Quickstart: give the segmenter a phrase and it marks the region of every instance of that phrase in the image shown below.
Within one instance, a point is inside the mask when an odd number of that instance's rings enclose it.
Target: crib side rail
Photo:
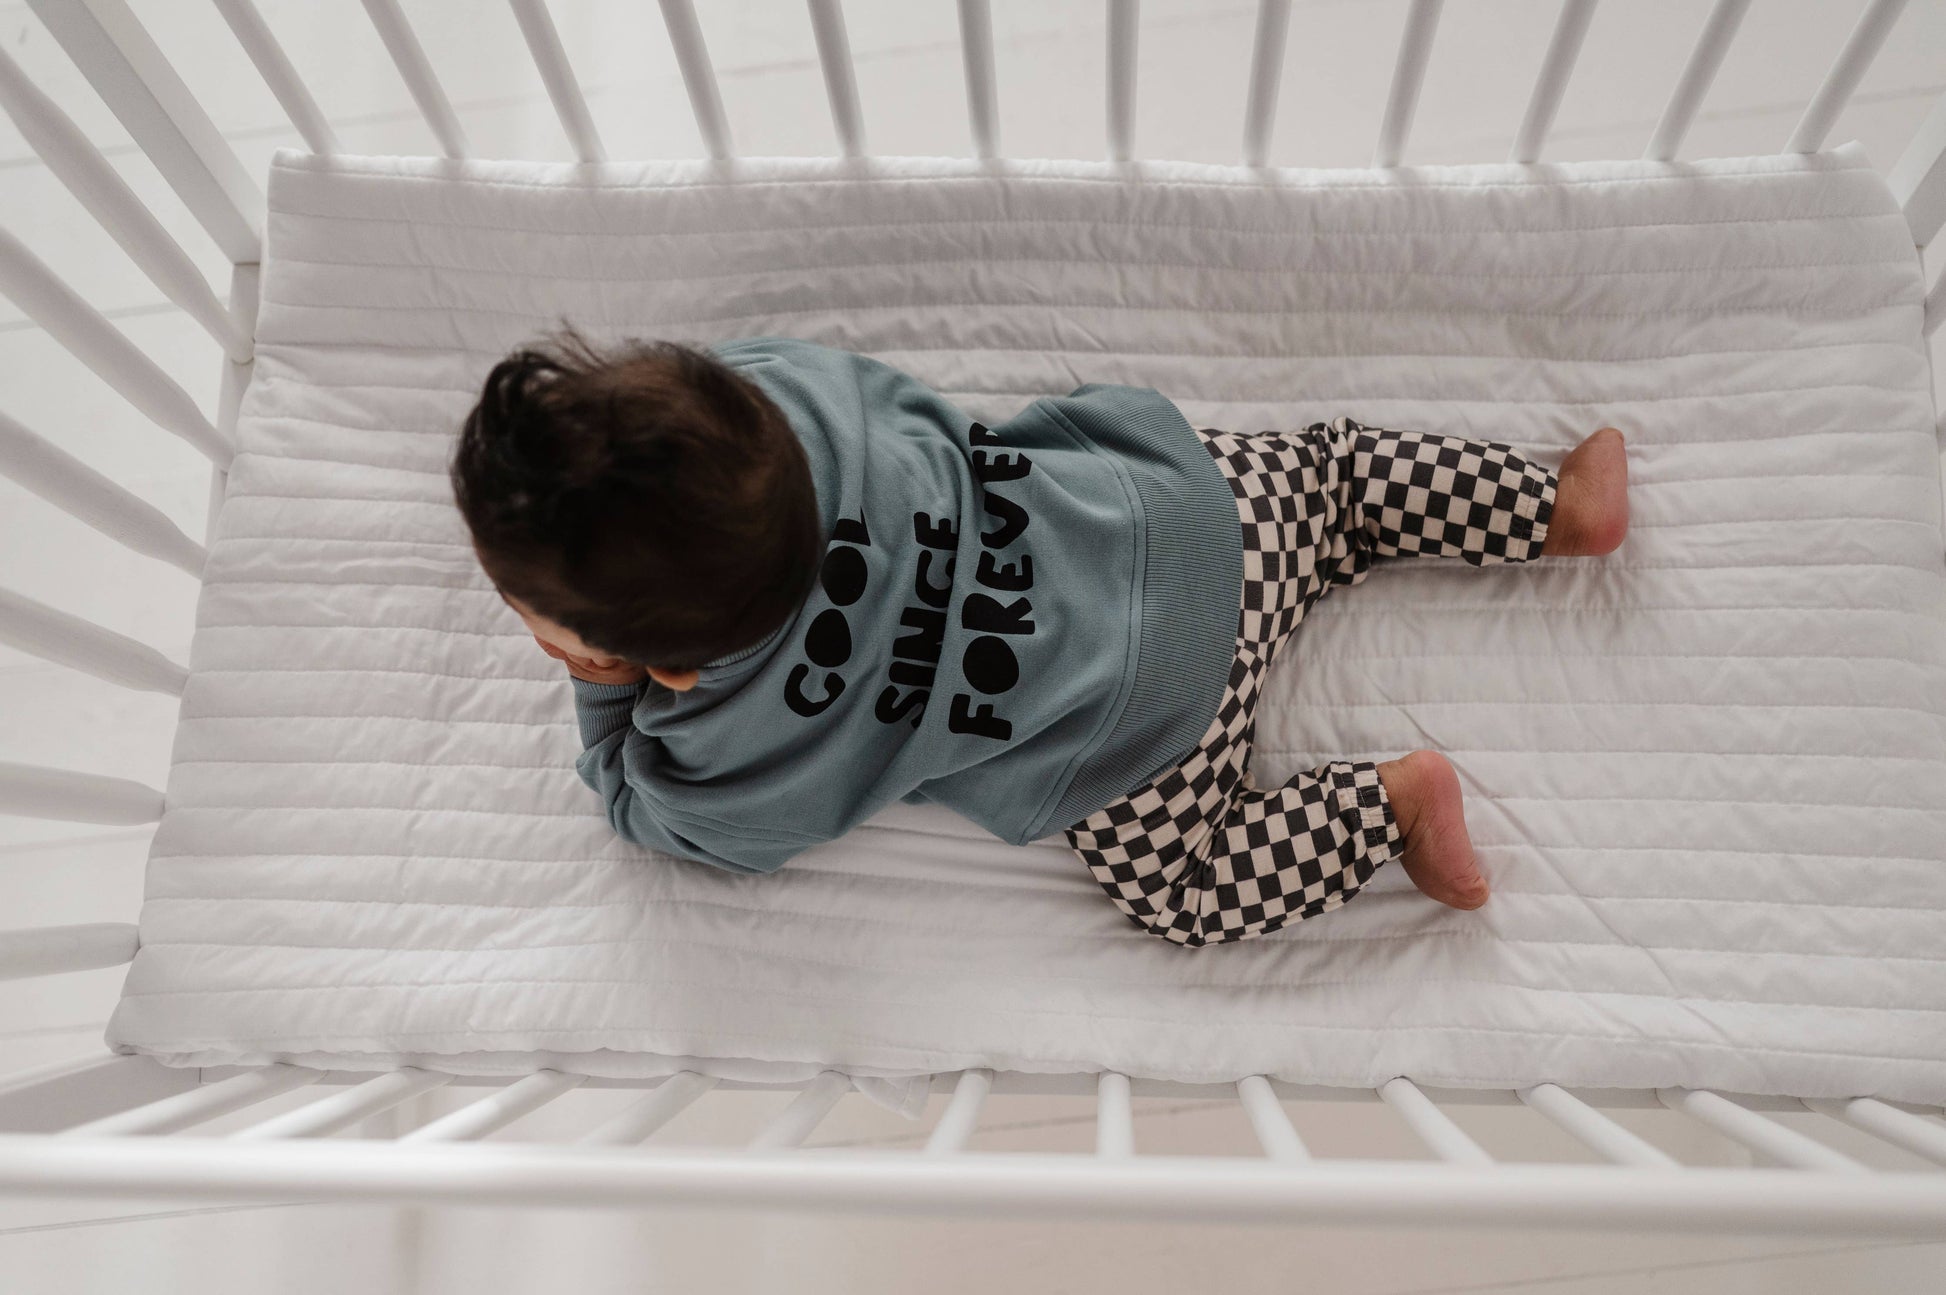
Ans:
[[[30,0],[33,7],[235,262],[256,260],[261,195],[122,0]],[[1869,0],[1780,152],[1813,152],[1823,144],[1907,6],[1907,0]],[[340,148],[334,132],[252,0],[212,0],[311,151],[325,155]],[[457,159],[471,154],[464,128],[398,0],[360,0],[442,152]],[[1749,0],[1718,0],[1702,26],[1643,157],[1673,160],[1749,8]],[[583,162],[606,158],[598,130],[543,0],[508,0],[566,136]],[[1565,0],[1508,157],[1517,162],[1538,161],[1599,0]],[[1396,166],[1403,157],[1444,0],[1409,0],[1373,166]],[[1259,0],[1239,149],[1244,165],[1264,166],[1288,40],[1290,0]],[[839,150],[844,157],[866,155],[856,76],[840,0],[806,0]],[[659,0],[707,155],[734,157],[717,83],[693,0]],[[1132,161],[1139,0],[1107,0],[1105,152],[1110,161]],[[969,126],[979,157],[998,156],[990,0],[958,0]],[[1922,129],[1906,161],[1928,176],[1946,153],[1946,141]],[[1931,218],[1937,199],[1926,199],[1914,228]]]
[[[975,1070],[938,1078],[954,1095],[921,1154],[800,1149],[850,1086],[833,1071],[812,1082],[738,1157],[644,1152],[636,1144],[719,1084],[688,1071],[654,1086],[637,1106],[572,1146],[467,1145],[595,1080],[548,1071],[514,1081],[395,1147],[309,1141],[434,1088],[470,1081],[410,1068],[349,1082],[287,1065],[247,1070],[210,1084],[139,1058],[121,1057],[0,1080],[0,1129],[41,1121],[47,1132],[0,1135],[0,1190],[115,1195],[183,1194],[376,1200],[814,1207],[1276,1222],[1338,1218],[1416,1225],[1522,1221],[1540,1225],[1866,1232],[1935,1237],[1946,1228],[1946,1174],[1874,1172],[1760,1113],[1771,1104],[1741,1095],[1679,1090],[1609,1095],[1608,1105],[1656,1104],[1716,1129],[1777,1166],[1739,1171],[1682,1167],[1601,1113],[1605,1103],[1549,1085],[1494,1095],[1558,1125],[1604,1162],[1585,1166],[1501,1165],[1444,1110],[1471,1097],[1430,1093],[1402,1077],[1371,1090],[1300,1094],[1385,1102],[1422,1138],[1433,1161],[1421,1166],[1316,1160],[1281,1104],[1299,1090],[1255,1075],[1231,1091],[1264,1148],[1262,1161],[1142,1156],[1130,1101],[1151,1087],[1116,1074],[1053,1077],[1094,1090],[1098,1134],[1094,1157],[1000,1157],[968,1150],[986,1094],[1036,1080]],[[167,297],[200,323],[227,355],[215,418],[12,235],[0,230],[0,290],[148,418],[211,459],[213,527],[251,353],[263,194],[123,0],[29,0],[33,9],[236,268],[225,303],[59,109],[0,50],[0,102],[56,174]],[[138,498],[0,413],[0,471],[136,552],[199,573],[207,551]],[[180,693],[188,672],[146,645],[0,589],[0,641],[124,686]],[[159,790],[79,771],[0,763],[0,810],[84,822],[141,824],[160,817]],[[110,923],[0,932],[0,978],[57,974],[126,963],[136,951],[133,926]],[[1819,149],[1896,23],[1905,0],[1870,0],[1783,151]],[[1946,95],[1940,98],[1887,178],[1920,248],[1946,226]],[[313,152],[336,151],[338,139],[250,0],[213,0]],[[509,0],[565,132],[584,162],[604,158],[599,132],[542,0]],[[1673,159],[1730,45],[1749,0],[1717,0],[1644,156]],[[462,158],[469,141],[397,0],[362,0],[443,151]],[[1399,165],[1435,40],[1442,0],[1411,0],[1373,164]],[[1594,0],[1566,0],[1509,157],[1538,160],[1595,9]],[[1242,136],[1244,162],[1261,167],[1268,153],[1290,19],[1290,0],[1260,0]],[[707,153],[732,158],[729,129],[693,0],[659,0]],[[808,0],[836,136],[846,156],[866,155],[855,73],[839,0]],[[1133,162],[1138,0],[1108,0],[1106,153]],[[1944,1166],[1946,1131],[1935,1112],[1858,1099],[1801,1105]],[[999,158],[989,0],[959,0],[968,115],[978,155]],[[224,1139],[170,1136],[312,1085],[339,1090]],[[1946,314],[1938,285],[1927,296],[1927,332]]]
[[[145,408],[138,396],[171,400],[168,409],[185,412],[175,428],[213,459],[205,538],[198,544],[159,511],[0,410],[0,473],[131,551],[200,576],[220,512],[237,415],[253,364],[227,359],[214,424],[127,339],[0,229],[0,290],[11,291],[25,280],[30,290],[16,297],[63,342],[78,328],[83,344],[70,347],[139,408]],[[0,585],[0,643],[123,687],[180,696],[188,684],[188,668],[147,644]],[[106,825],[135,825],[160,821],[165,793],[142,783],[71,769],[0,761],[0,814]],[[134,957],[133,940],[113,962],[98,961],[103,927],[57,927],[0,934],[0,979],[122,963]],[[250,263],[234,266],[225,314],[245,340],[255,336],[257,266]]]
[[[42,3],[36,9],[223,249],[233,259],[255,261],[260,194],[121,0],[96,0],[92,5]],[[252,352],[253,301],[222,302],[180,245],[169,236],[92,143],[4,50],[0,52],[0,102],[35,152],[160,290],[216,340],[236,377],[246,376]],[[0,230],[0,291],[149,420],[190,444],[212,462],[216,485],[231,458],[233,418],[213,422],[179,384],[9,231]],[[207,552],[151,505],[69,455],[33,429],[0,410],[0,473],[132,551],[200,576]],[[0,589],[0,643],[129,688],[181,694],[188,671],[150,646],[10,590]],[[162,795],[155,789],[75,771],[8,764],[0,770],[0,811],[85,822],[136,823],[159,817]]]
[[[934,1088],[952,1094],[923,1145],[907,1148],[804,1145],[851,1086],[843,1073],[823,1072],[739,1148],[643,1146],[674,1115],[714,1091],[766,1087],[683,1072],[646,1084],[543,1070],[513,1081],[465,1079],[411,1066],[373,1076],[337,1075],[286,1065],[239,1069],[211,1083],[138,1057],[108,1057],[1,1080],[0,1193],[422,1203],[769,1208],[1014,1217],[1145,1218],[1232,1223],[1352,1222],[1382,1226],[1520,1225],[1585,1229],[1837,1234],[1932,1238],[1946,1233],[1946,1173],[1934,1168],[1876,1170],[1768,1114],[1813,1111],[1820,1131],[1846,1125],[1933,1166],[1946,1166],[1946,1126],[1934,1112],[1866,1099],[1801,1101],[1686,1090],[1430,1090],[1398,1077],[1375,1089],[1319,1089],[1251,1076],[1233,1085],[1176,1085],[1105,1074],[1034,1075],[976,1069],[934,1076]],[[1094,1093],[1094,1153],[998,1153],[968,1149],[989,1093]],[[1130,1096],[1186,1094],[1241,1103],[1263,1154],[1143,1155]],[[1420,1161],[1311,1155],[1285,1102],[1380,1101],[1396,1109],[1430,1154]],[[1481,1102],[1515,1106],[1553,1124],[1593,1152],[1593,1164],[1502,1161],[1457,1126],[1447,1108]],[[1647,1105],[1702,1122],[1751,1149],[1752,1167],[1686,1165],[1603,1113]],[[481,1141],[581,1087],[647,1087],[640,1100],[571,1141]],[[324,1138],[442,1087],[485,1084],[485,1094],[398,1137]],[[267,1117],[258,1108],[315,1087],[323,1093]],[[229,1129],[193,1131],[231,1116]]]
[[[0,103],[40,158],[166,297],[202,326],[225,354],[222,405],[213,421],[172,377],[10,232],[0,228],[0,292],[151,422],[190,444],[212,462],[210,525],[212,530],[233,450],[235,411],[252,362],[261,194],[122,0],[46,0],[34,9],[235,266],[226,304],[92,143],[5,51],[0,51]],[[51,440],[0,410],[0,473],[132,551],[200,577],[208,552],[144,500],[60,449]],[[155,648],[6,588],[0,588],[0,643],[127,688],[181,695],[189,672]],[[0,763],[0,812],[76,822],[134,825],[159,819],[164,796],[156,788],[76,770]],[[19,934],[0,954],[0,975],[63,969],[68,957],[99,967],[101,928],[52,928]]]
[[[1577,1165],[1470,1167],[1349,1160],[1301,1169],[1178,1155],[1109,1164],[1073,1156],[969,1153],[947,1160],[896,1153],[639,1154],[628,1149],[459,1144],[371,1148],[347,1141],[231,1145],[200,1139],[96,1138],[56,1146],[47,1138],[0,1134],[0,1193],[39,1196],[376,1203],[767,1210],[1048,1219],[1152,1219],[1177,1223],[1431,1227],[1472,1226],[1938,1239],[1946,1214],[1946,1179],[1903,1174],[1868,1175],[1836,1191],[1825,1175],[1766,1169],[1621,1170]]]

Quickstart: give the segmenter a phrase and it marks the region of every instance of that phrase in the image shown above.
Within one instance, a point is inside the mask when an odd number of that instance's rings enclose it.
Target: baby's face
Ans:
[[[502,599],[521,616],[522,620],[537,638],[573,656],[583,658],[597,668],[606,669],[621,663],[622,659],[597,651],[582,641],[571,631],[534,612],[519,601],[501,592]]]
[[[518,613],[536,638],[572,656],[583,658],[596,668],[605,670],[622,663],[622,659],[593,649],[571,631],[534,612],[515,599],[497,590],[505,603]],[[645,667],[649,675],[664,686],[678,692],[686,691],[695,686],[699,679],[699,671],[672,672],[653,667]]]

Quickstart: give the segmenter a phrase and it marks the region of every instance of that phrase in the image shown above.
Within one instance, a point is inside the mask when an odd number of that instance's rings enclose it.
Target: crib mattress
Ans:
[[[888,1106],[916,1111],[931,1073],[968,1067],[1370,1086],[1401,1074],[1439,1086],[1709,1086],[1754,1093],[1946,1100],[1946,569],[1920,262],[1889,190],[1855,142],[1812,156],[1330,171],[1142,163],[787,158],[577,166],[277,154],[271,173],[258,352],[200,601],[164,813],[151,847],[137,953],[106,1038],[179,1067],[268,1062],[512,1075],[540,1065],[616,1078],[694,1069],[736,1080],[793,1081],[835,1067]],[[770,876],[735,876],[620,842],[571,766],[579,749],[569,684],[477,569],[443,472],[458,421],[497,356],[564,315],[601,337],[797,335],[902,365],[987,422],[1088,381],[1156,386],[1200,428],[1285,429],[1335,417],[1507,441],[1549,463],[1598,426],[1622,427],[1632,448],[1634,531],[1618,554],[1497,569],[1398,559],[1320,603],[1269,672],[1253,760],[1261,786],[1321,762],[1438,747],[1456,764],[1492,901],[1471,914],[1435,906],[1392,867],[1341,912],[1251,941],[1190,951],[1140,932],[1113,908],[1058,836],[1013,848],[942,807],[898,804]]]

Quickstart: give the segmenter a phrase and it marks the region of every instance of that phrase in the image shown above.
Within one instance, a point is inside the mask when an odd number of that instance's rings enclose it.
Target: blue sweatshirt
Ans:
[[[756,337],[708,348],[777,403],[804,444],[827,540],[819,582],[793,616],[759,644],[707,665],[692,690],[573,681],[582,744],[577,773],[603,800],[613,829],[630,842],[739,872],[771,872],[808,847],[836,838],[892,801],[942,803],[1012,845],[1054,834],[1182,760],[1214,720],[1233,664],[1243,566],[1240,522],[1230,484],[1176,407],[1152,389],[1090,383],[987,428],[905,372],[860,354],[781,337]]]

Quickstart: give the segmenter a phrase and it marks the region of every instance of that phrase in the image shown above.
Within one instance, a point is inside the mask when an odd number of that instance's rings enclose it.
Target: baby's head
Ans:
[[[758,388],[710,354],[679,343],[630,341],[602,350],[565,325],[555,334],[516,350],[493,368],[461,431],[449,471],[455,497],[486,575],[539,635],[577,655],[597,652],[679,675],[761,642],[801,605],[816,581],[824,540],[814,483],[804,450],[781,411]]]

